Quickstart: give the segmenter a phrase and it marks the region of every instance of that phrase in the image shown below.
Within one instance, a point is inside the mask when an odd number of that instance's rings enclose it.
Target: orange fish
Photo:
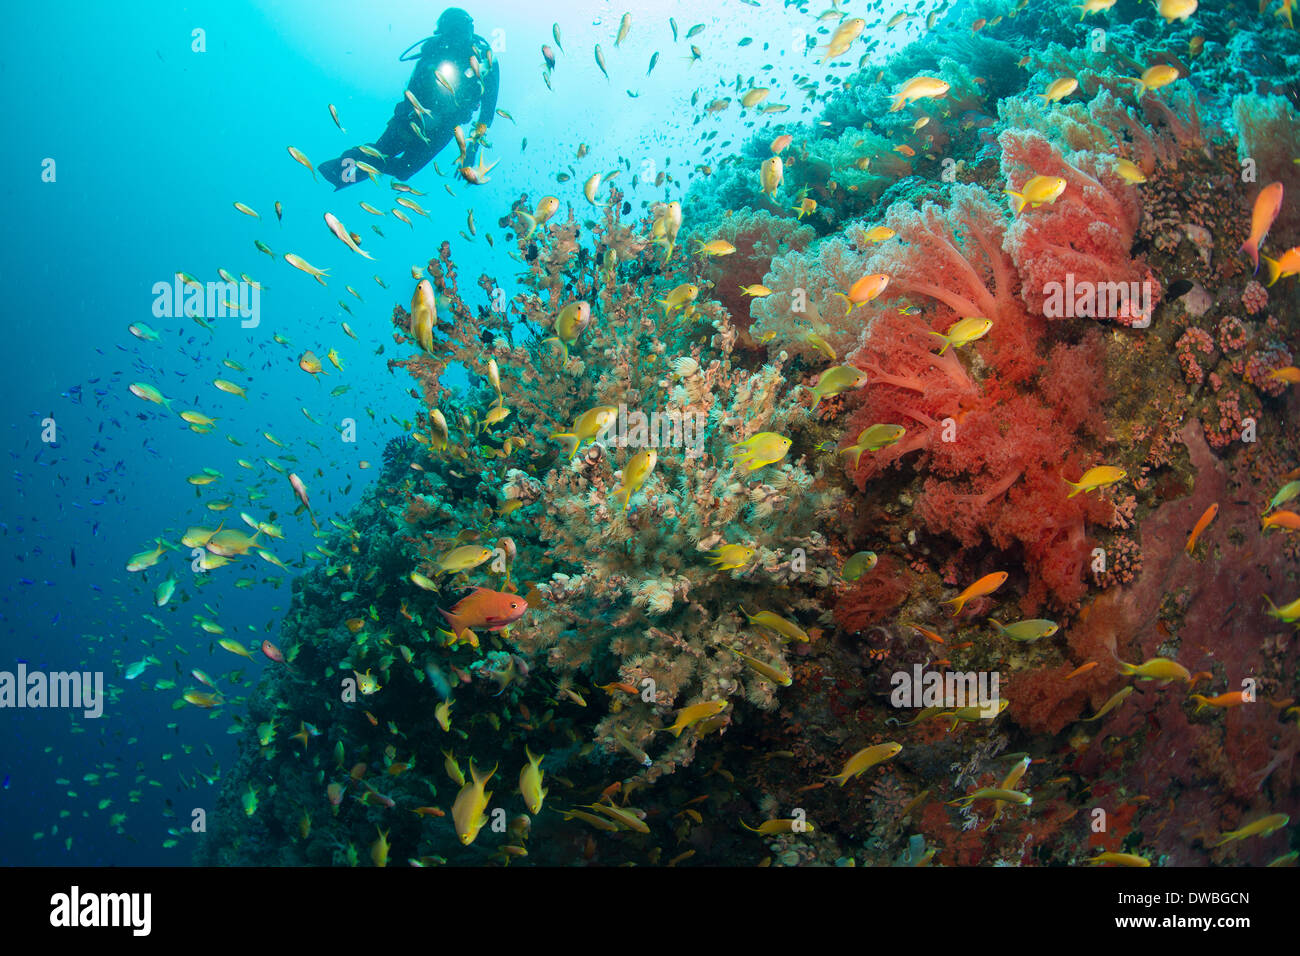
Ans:
[[[846,299],[849,309],[874,299],[884,291],[890,280],[890,275],[881,273],[865,275],[853,283],[848,292],[835,292],[834,294]]]
[[[1004,583],[1008,576],[1007,572],[995,572],[984,576],[968,587],[955,598],[940,603],[954,604],[953,616],[956,617],[961,611],[966,603],[972,599],[993,593]]]
[[[1292,531],[1300,531],[1300,514],[1286,510],[1275,512],[1263,518],[1261,530],[1266,531],[1271,528],[1279,528]]]
[[[905,626],[911,627],[927,639],[938,644],[945,644],[943,637],[931,630],[925,628],[913,623],[907,623]]]
[[[1097,661],[1088,661],[1067,675],[1065,679],[1068,680],[1080,675],[1086,673],[1099,665]]]
[[[278,663],[285,663],[285,657],[279,648],[274,644],[268,640],[264,640],[261,645],[261,649],[264,655],[269,659]]]
[[[452,627],[455,634],[459,636],[469,629],[486,627],[490,631],[498,631],[521,618],[528,608],[526,600],[519,595],[494,591],[476,586],[469,595],[462,599],[449,611],[438,609]]]
[[[1208,507],[1197,522],[1187,540],[1184,551],[1189,555],[1193,553],[1199,536],[1213,521],[1217,515],[1219,507],[1217,502]]]
[[[625,693],[636,695],[638,692],[636,687],[630,684],[617,682],[613,682],[605,685],[597,685],[597,689],[603,690],[613,695],[614,691],[621,691]]]
[[[1190,694],[1190,698],[1197,701],[1196,713],[1207,706],[1224,709],[1238,706],[1247,702],[1244,691],[1227,692],[1212,698],[1197,694]]]
[[[1239,250],[1248,254],[1251,258],[1257,273],[1259,265],[1259,247],[1280,211],[1283,195],[1283,186],[1279,181],[1265,186],[1256,197],[1252,215],[1250,234]]]

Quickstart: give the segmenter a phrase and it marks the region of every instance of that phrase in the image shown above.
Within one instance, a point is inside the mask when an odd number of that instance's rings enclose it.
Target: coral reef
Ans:
[[[436,305],[429,342],[403,307],[393,310],[394,338],[421,409],[384,452],[384,471],[359,508],[318,546],[328,560],[299,579],[281,639],[289,660],[256,688],[244,731],[241,763],[202,852],[208,861],[355,864],[381,827],[403,858],[422,863],[803,863],[1075,864],[1098,852],[1130,852],[1167,864],[1264,863],[1285,851],[1279,839],[1215,846],[1218,834],[1268,810],[1295,813],[1300,792],[1300,730],[1293,707],[1300,656],[1292,630],[1265,609],[1297,596],[1296,544],[1260,528],[1260,511],[1300,464],[1296,389],[1269,374],[1291,364],[1300,344],[1295,279],[1265,289],[1239,252],[1258,185],[1240,180],[1239,159],[1300,198],[1300,124],[1285,98],[1237,80],[1266,60],[1272,84],[1294,58],[1281,39],[1233,36],[1224,11],[1206,12],[1203,69],[1239,95],[1183,81],[1134,97],[1134,78],[1160,55],[1156,14],[1143,10],[1098,51],[1068,7],[1021,12],[1018,27],[1039,37],[1029,55],[994,31],[919,40],[826,96],[818,123],[767,127],[695,182],[679,206],[654,201],[637,217],[613,184],[600,221],[580,221],[572,208],[517,238],[517,292],[484,275],[467,290],[446,242],[424,271]],[[1005,714],[892,701],[890,687],[915,669],[997,676]],[[493,824],[464,848],[446,814],[469,766],[496,771]],[[521,617],[456,633],[446,614],[457,601],[488,593],[528,606]],[[532,755],[544,755],[548,809],[527,814],[513,781]],[[757,173],[779,131],[791,135],[785,185],[764,194]],[[920,72],[944,79],[948,95],[889,110],[898,86]],[[1295,200],[1268,235],[1274,253],[1300,242]],[[1130,669],[1156,657],[1178,661],[1191,678],[1144,680]],[[845,762],[890,740],[902,746],[855,778]],[[1033,801],[962,799],[1011,778]],[[1080,84],[1062,103],[1039,91],[1065,73]],[[1028,638],[1005,629],[1022,617],[1053,626]],[[470,371],[469,390],[442,384],[452,364]],[[264,794],[254,815],[238,802],[248,785]],[[1100,806],[1111,822],[1098,833],[1084,819]],[[1250,700],[1199,704],[1244,688]]]

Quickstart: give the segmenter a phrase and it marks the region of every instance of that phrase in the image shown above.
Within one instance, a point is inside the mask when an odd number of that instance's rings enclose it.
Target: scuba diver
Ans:
[[[344,152],[341,157],[319,163],[319,171],[339,191],[367,174],[355,165],[362,161],[402,182],[422,168],[444,148],[459,126],[472,118],[476,107],[479,111],[476,129],[463,143],[464,155],[459,165],[471,167],[476,164],[483,131],[493,123],[499,88],[499,67],[486,40],[474,33],[472,17],[464,10],[452,7],[444,11],[438,19],[435,34],[412,45],[398,59],[402,62],[417,59],[403,99],[397,104],[384,132],[371,146],[383,159],[355,147]],[[410,55],[419,46],[418,55]]]

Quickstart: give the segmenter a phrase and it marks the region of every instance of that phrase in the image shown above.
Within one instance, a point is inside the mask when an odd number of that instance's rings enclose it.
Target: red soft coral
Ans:
[[[1039,367],[1035,352],[1042,329],[1041,319],[1027,315],[1017,296],[1019,281],[1012,258],[1003,249],[1007,218],[997,203],[978,186],[958,184],[951,187],[947,207],[926,201],[919,209],[908,203],[896,203],[887,211],[886,222],[898,235],[881,246],[868,262],[865,273],[885,273],[891,276],[886,298],[908,296],[931,304],[930,319],[933,330],[944,333],[959,318],[976,316],[991,319],[997,332],[989,340],[982,354],[1006,383],[1013,384],[1029,377]]]
[[[1122,283],[1126,291],[1146,282],[1152,308],[1159,296],[1159,289],[1145,264],[1129,257],[1141,210],[1135,190],[1116,175],[1108,158],[1085,151],[1072,153],[1069,162],[1041,133],[1011,128],[1000,135],[1002,169],[1010,189],[1020,190],[1032,176],[1061,177],[1067,182],[1064,192],[1050,205],[1023,209],[1005,235],[1005,246],[1022,278],[1021,297],[1033,315],[1042,315],[1053,287],[1069,288],[1071,275],[1075,289],[1084,283],[1101,284]],[[1122,314],[1104,316],[1132,325],[1140,304],[1131,302]],[[1068,306],[1062,313],[1048,316],[1053,319],[1075,314]]]
[[[915,450],[928,450],[941,440],[944,420],[962,413],[965,404],[977,398],[978,388],[952,349],[940,357],[932,352],[937,340],[913,319],[891,310],[875,319],[863,347],[850,356],[850,363],[869,373],[866,400],[849,420],[847,433],[851,441],[865,428],[875,424],[898,424],[907,430],[900,443],[861,456],[853,479],[860,489],[883,468]]]
[[[871,574],[863,576],[839,597],[833,609],[833,613],[838,624],[848,633],[859,633],[868,627],[883,620],[908,597],[914,575],[891,557],[883,556]]]
[[[1076,345],[1060,344],[1044,357],[1042,320],[1025,314],[1011,260],[998,245],[1005,221],[992,200],[975,186],[955,189],[949,210],[928,202],[918,210],[904,203],[892,206],[885,219],[900,235],[872,256],[867,269],[891,274],[890,294],[929,297],[949,320],[972,314],[993,318],[990,335],[966,349],[936,354],[937,341],[923,323],[892,309],[876,316],[849,361],[869,374],[845,434],[850,443],[862,429],[874,424],[900,424],[908,430],[899,444],[862,455],[853,476],[860,489],[886,466],[920,450],[909,464],[926,477],[914,510],[930,533],[955,539],[966,550],[985,542],[1021,557],[1029,575],[1027,610],[1049,599],[1066,608],[1085,594],[1084,564],[1090,547],[1084,522],[1111,517],[1109,509],[1094,514],[1095,503],[1071,497],[1059,473],[1079,439],[1102,432],[1103,379],[1101,339],[1093,335]],[[984,375],[977,381],[958,355],[978,352]]]

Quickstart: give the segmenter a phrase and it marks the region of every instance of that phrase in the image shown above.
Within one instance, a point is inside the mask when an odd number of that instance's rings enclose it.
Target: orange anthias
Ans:
[[[1205,511],[1195,525],[1187,540],[1184,551],[1189,555],[1193,553],[1200,536],[1216,517],[1219,509],[1218,503],[1212,503]]]
[[[986,575],[968,587],[955,598],[947,600],[941,603],[954,605],[953,617],[956,617],[962,610],[967,602],[975,598],[985,596],[994,592],[1003,584],[1009,575],[1005,572],[995,572]]]
[[[522,596],[477,587],[449,611],[438,608],[458,636],[468,629],[485,627],[491,631],[498,631],[521,618],[528,608],[526,600]]]

